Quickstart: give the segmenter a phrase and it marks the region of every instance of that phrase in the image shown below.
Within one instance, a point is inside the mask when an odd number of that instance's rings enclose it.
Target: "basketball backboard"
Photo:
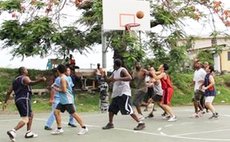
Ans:
[[[125,30],[126,23],[127,24],[140,24],[140,26],[134,27],[133,26],[132,30],[141,31],[150,31],[150,6],[149,1],[141,0],[103,0],[103,29],[106,30]],[[136,13],[139,11],[141,11],[144,13],[144,17],[140,19],[136,17]]]

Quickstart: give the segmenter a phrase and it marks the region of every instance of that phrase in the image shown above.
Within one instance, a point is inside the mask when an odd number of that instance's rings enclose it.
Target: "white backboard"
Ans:
[[[103,0],[103,29],[106,30],[125,30],[125,25],[131,23],[135,23],[140,24],[140,26],[131,28],[131,30],[142,31],[150,31],[150,6],[149,1],[141,0]],[[144,17],[140,19],[139,20],[136,16],[136,14],[138,11],[142,11],[144,13]]]

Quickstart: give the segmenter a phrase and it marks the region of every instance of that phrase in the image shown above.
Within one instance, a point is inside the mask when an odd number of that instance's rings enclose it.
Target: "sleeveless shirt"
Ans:
[[[216,93],[215,88],[216,87],[212,86],[210,87],[206,90],[205,91],[204,96],[216,96]],[[204,86],[207,87],[210,83],[209,78],[211,74],[211,73],[207,74],[206,75],[204,81]]]
[[[128,81],[115,81],[113,85],[112,98],[114,98],[118,96],[122,96],[123,94],[129,96],[131,96],[131,91],[129,83],[131,82]],[[120,68],[114,71],[113,73],[113,77],[114,79],[118,79],[121,78],[121,74],[120,76],[122,70],[126,70],[127,71],[124,67],[120,67]]]
[[[24,76],[22,75],[20,76],[18,76],[13,82],[12,87],[13,85],[13,90],[15,94],[15,102],[19,101],[17,100],[26,99],[31,99],[32,91],[30,90],[32,90],[30,85],[25,85],[23,82]]]

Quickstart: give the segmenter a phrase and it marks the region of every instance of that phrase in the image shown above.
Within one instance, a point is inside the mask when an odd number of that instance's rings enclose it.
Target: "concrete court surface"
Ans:
[[[21,129],[17,132],[16,142],[142,142],[188,142],[221,142],[230,141],[230,106],[226,105],[223,106],[216,106],[216,110],[219,112],[220,116],[218,119],[214,119],[210,120],[208,119],[211,115],[211,113],[206,113],[203,117],[199,118],[192,118],[193,110],[193,106],[175,107],[173,108],[178,119],[176,122],[167,122],[167,120],[163,120],[161,116],[162,111],[158,106],[156,111],[154,113],[155,117],[150,119],[145,119],[146,127],[143,131],[134,131],[133,129],[137,124],[128,116],[123,116],[119,114],[115,117],[114,122],[115,128],[110,130],[102,130],[101,127],[105,125],[108,121],[108,113],[82,113],[80,114],[87,125],[89,129],[89,133],[85,135],[76,135],[79,130],[79,124],[77,128],[72,128],[67,126],[68,114],[66,113],[62,114],[63,121],[63,125],[64,133],[61,135],[51,135],[49,131],[44,130],[44,125],[49,113],[37,113],[37,115],[35,111],[35,116],[33,126],[33,131],[40,135],[36,138],[28,139],[23,138],[26,131],[25,127]],[[18,114],[7,114],[1,113],[0,116],[0,142],[10,142],[7,133],[5,132],[15,126],[20,118],[19,118]],[[56,124],[54,124],[53,127],[55,129]],[[148,112],[144,112],[146,116]]]

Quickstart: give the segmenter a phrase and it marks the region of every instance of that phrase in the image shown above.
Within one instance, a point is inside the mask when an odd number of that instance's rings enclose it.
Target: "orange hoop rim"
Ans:
[[[125,29],[126,31],[130,31],[132,27],[137,27],[141,25],[138,23],[129,23],[125,25]]]

